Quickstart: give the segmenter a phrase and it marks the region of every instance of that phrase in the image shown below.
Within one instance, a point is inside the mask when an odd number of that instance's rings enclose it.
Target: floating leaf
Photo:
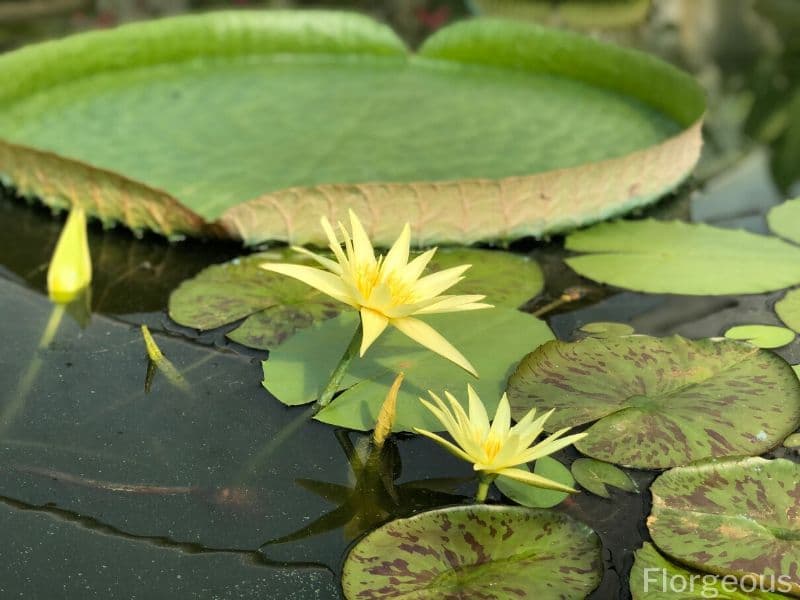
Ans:
[[[777,445],[800,424],[800,383],[790,366],[775,354],[749,345],[727,340],[687,340],[678,336],[660,338],[638,335],[603,340],[588,338],[572,343],[551,341],[525,357],[509,380],[508,391],[514,417],[519,418],[532,407],[542,410],[557,409],[546,425],[548,431],[595,422],[588,430],[589,435],[575,444],[579,451],[598,460],[639,468],[667,468],[710,457],[760,454]]]
[[[559,504],[570,494],[536,487],[501,475],[495,481],[495,485],[504,495],[520,505],[532,508],[549,508]],[[534,467],[534,473],[553,481],[573,488],[575,482],[570,471],[559,461],[549,456],[545,456],[537,460]],[[519,465],[518,468],[527,469],[526,465]]]
[[[314,323],[337,316],[346,306],[294,279],[258,268],[265,261],[317,265],[311,259],[290,249],[241,257],[221,265],[214,265],[181,284],[170,297],[169,316],[181,325],[202,330],[212,329],[246,318],[241,325],[227,334],[230,339],[247,346],[260,349],[274,348],[293,333]],[[455,294],[486,294],[488,303],[515,308],[542,291],[543,275],[537,263],[526,257],[503,251],[443,248],[439,250],[426,271],[434,272],[464,264],[472,264],[466,278],[450,290]]]
[[[648,526],[654,542],[666,554],[691,567],[722,575],[728,574],[766,584],[782,575],[787,586],[783,591],[800,596],[800,465],[783,459],[767,460],[756,457],[673,469],[660,476],[652,486],[653,506]]]
[[[678,221],[661,222],[650,219],[638,221],[619,221],[601,224],[569,235],[566,241],[566,249],[589,254],[566,259],[567,264],[579,274],[599,282],[647,293],[668,293],[694,295],[717,295],[759,293],[784,288],[800,283],[800,249],[779,239],[738,230],[722,229],[703,224],[691,224]]]
[[[750,600],[754,599],[769,600],[785,600],[786,596],[756,589],[752,590],[751,586],[747,585],[747,591],[737,588],[731,580],[722,581],[719,577],[711,574],[692,571],[669,560],[659,553],[651,543],[645,543],[635,554],[635,558],[630,577],[630,590],[634,600],[684,600],[688,597],[701,598],[723,598],[727,600]]]
[[[572,463],[571,468],[572,474],[575,479],[582,487],[596,495],[606,498],[610,497],[607,485],[621,489],[628,492],[637,492],[638,488],[629,475],[612,464],[589,458],[579,458]]]
[[[364,537],[348,555],[343,569],[342,584],[346,598],[424,598],[428,600],[444,600],[448,598],[481,598],[501,600],[524,597],[533,597],[543,599],[584,599],[599,583],[602,571],[600,539],[588,527],[556,512],[515,507],[476,505],[450,507],[391,522]]]
[[[777,206],[770,209],[767,215],[767,222],[771,231],[780,236],[793,242],[800,244],[800,198],[796,198],[792,200],[787,200]]]
[[[383,334],[363,358],[354,358],[342,383],[343,393],[315,416],[318,420],[343,427],[364,430],[373,429],[381,405],[397,372],[404,371],[406,377],[398,395],[395,431],[410,431],[414,426],[438,432],[442,426],[418,400],[430,390],[441,392],[446,389],[463,398],[467,383],[471,383],[479,395],[485,399],[487,411],[493,412],[503,390],[508,373],[531,346],[537,346],[553,337],[546,324],[531,316],[511,309],[495,308],[484,311],[478,318],[472,313],[455,313],[425,316],[426,320],[466,356],[477,369],[481,379],[475,379],[459,367],[420,346],[392,327]],[[264,365],[264,386],[286,405],[304,404],[316,400],[356,329],[357,316],[350,312],[300,332],[273,351]]]
[[[775,304],[775,310],[779,318],[790,328],[795,331],[800,331],[800,289],[796,289],[787,292],[784,297]]]
[[[780,326],[762,325],[742,325],[732,327],[725,332],[725,337],[731,339],[744,341],[761,348],[777,348],[787,345],[793,341],[795,337],[795,333],[789,329]]]
[[[635,333],[634,328],[629,325],[624,323],[608,322],[595,322],[588,323],[580,327],[580,331],[590,335],[592,337],[600,338],[617,337],[628,335]]]
[[[323,243],[318,217],[342,218],[349,207],[360,213],[374,242],[386,244],[396,237],[396,224],[411,220],[419,244],[508,239],[563,230],[652,202],[686,177],[699,157],[704,94],[694,79],[652,56],[566,32],[520,23],[476,19],[443,28],[412,55],[393,31],[361,15],[318,11],[232,11],[178,17],[82,34],[5,54],[0,60],[0,173],[23,193],[60,209],[76,203],[107,223],[117,222],[170,235],[212,235],[241,239],[250,245],[269,240]],[[454,153],[452,148],[481,149]]]
[[[785,439],[783,443],[784,447],[792,449],[800,448],[800,433],[796,433],[789,436]]]

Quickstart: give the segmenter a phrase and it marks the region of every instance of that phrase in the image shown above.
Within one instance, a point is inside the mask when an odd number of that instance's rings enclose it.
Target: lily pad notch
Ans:
[[[341,219],[350,207],[362,216],[375,243],[384,244],[394,238],[396,221],[410,219],[419,245],[492,241],[544,235],[592,223],[654,201],[683,181],[698,159],[705,102],[700,87],[688,75],[648,55],[569,33],[518,23],[489,19],[468,20],[442,29],[411,55],[393,31],[361,15],[316,11],[236,11],[184,16],[82,34],[25,48],[0,57],[0,75],[6,83],[0,91],[0,176],[22,193],[58,209],[78,204],[106,224],[121,223],[135,230],[150,230],[168,236],[221,236],[255,244],[270,240],[320,244],[317,216]],[[389,106],[395,93],[376,96],[377,105],[400,113],[404,126],[389,130],[380,116],[361,126],[367,138],[379,135],[380,144],[372,143],[376,166],[366,167],[358,135],[345,141],[354,152],[341,154],[322,180],[314,178],[319,170],[303,167],[290,178],[290,164],[280,164],[288,133],[274,130],[271,137],[244,142],[237,133],[214,148],[174,148],[166,155],[161,130],[135,122],[136,135],[117,142],[110,133],[121,127],[118,110],[94,117],[100,130],[81,120],[81,111],[111,89],[120,103],[165,93],[171,76],[183,91],[199,94],[216,80],[221,62],[242,69],[263,68],[284,75],[306,92],[314,78],[296,78],[286,67],[342,68],[353,76],[334,79],[358,92],[414,88],[431,118],[408,97],[405,105]],[[650,133],[633,144],[630,132],[616,140],[597,129],[597,139],[551,164],[543,147],[526,146],[494,163],[486,152],[442,162],[440,147],[453,144],[453,128],[423,126],[479,109],[487,125],[502,117],[504,127],[476,126],[473,143],[518,144],[541,136],[520,135],[514,111],[498,104],[517,97],[516,107],[526,106],[543,80],[563,99],[594,98],[602,108],[615,107],[616,121],[603,122],[606,129],[638,119]],[[538,143],[549,145],[582,125],[571,108],[555,115],[551,134]],[[466,90],[496,89],[476,81],[492,81],[510,88],[460,106],[446,90],[455,85]],[[202,116],[178,122],[197,138],[212,131]],[[292,106],[289,98],[272,95],[250,98],[256,107]],[[419,164],[413,164],[414,152],[392,155],[399,142],[421,141]],[[254,156],[270,155],[269,166],[243,169],[237,156]],[[261,108],[259,113],[284,122],[290,115]],[[422,122],[425,136],[408,136],[408,127]],[[160,111],[144,109],[135,118],[154,118]],[[537,102],[555,107],[564,104],[539,97]],[[178,129],[171,142],[188,144]],[[293,122],[306,123],[308,115],[295,114]],[[535,115],[522,113],[522,123],[532,123]],[[508,138],[488,139],[499,131]],[[43,126],[49,117],[58,127]]]

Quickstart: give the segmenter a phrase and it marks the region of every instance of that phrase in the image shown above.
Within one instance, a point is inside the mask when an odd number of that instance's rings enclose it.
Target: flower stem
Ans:
[[[495,477],[491,475],[485,474],[480,474],[479,479],[478,486],[475,497],[475,501],[480,503],[484,503],[487,497],[489,488],[493,481]]]
[[[315,405],[318,411],[329,404],[338,390],[341,382],[352,360],[356,355],[360,346],[362,335],[362,325],[359,319],[359,324],[348,346],[337,365],[333,371],[328,382],[322,392]]]

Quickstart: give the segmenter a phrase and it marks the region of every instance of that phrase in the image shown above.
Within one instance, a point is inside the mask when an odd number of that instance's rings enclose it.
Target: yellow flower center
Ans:
[[[375,264],[363,263],[354,265],[352,274],[355,286],[364,298],[369,299],[374,289],[383,282],[389,290],[392,306],[415,303],[414,287],[396,272],[381,273],[381,268],[384,256],[380,256]]]
[[[487,464],[492,462],[499,452],[503,444],[503,440],[495,435],[490,433],[486,438],[481,445],[486,457],[485,461]]]

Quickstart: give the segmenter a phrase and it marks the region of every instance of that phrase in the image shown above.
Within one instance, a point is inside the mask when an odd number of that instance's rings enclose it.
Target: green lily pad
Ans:
[[[289,250],[280,250],[238,258],[228,263],[209,267],[193,278],[182,283],[171,295],[169,303],[169,316],[179,324],[202,330],[213,329],[246,318],[242,324],[228,333],[227,338],[247,346],[259,349],[274,348],[295,332],[317,322],[337,316],[347,306],[291,278],[263,270],[258,266],[266,261],[317,265],[305,255]],[[428,273],[464,264],[472,265],[465,279],[450,290],[456,294],[485,294],[488,302],[498,306],[517,307],[540,292],[543,286],[543,274],[537,263],[526,257],[508,252],[472,249],[446,248],[438,251],[428,268]]]
[[[531,408],[556,411],[546,424],[548,431],[595,422],[588,430],[588,436],[575,444],[577,449],[588,456],[611,463],[638,468],[668,468],[711,457],[760,454],[777,445],[800,425],[800,383],[791,367],[775,354],[750,345],[728,340],[687,340],[678,336],[660,338],[639,335],[620,338],[598,339],[588,338],[572,343],[557,341],[547,343],[525,357],[509,380],[508,393],[514,417],[519,418]]]
[[[800,433],[794,433],[786,438],[783,443],[784,447],[792,449],[800,448]]]
[[[589,458],[579,458],[572,463],[571,468],[572,474],[578,484],[593,494],[606,498],[611,498],[607,486],[611,486],[629,492],[638,492],[638,487],[628,474],[612,464]]]
[[[790,328],[796,332],[800,331],[800,289],[796,289],[787,292],[784,297],[775,304],[775,311],[780,319]]]
[[[777,348],[787,345],[793,341],[795,337],[795,333],[791,330],[780,326],[762,325],[742,325],[732,327],[725,332],[725,337],[730,339],[744,341],[761,348]]]
[[[800,197],[795,199],[786,201],[770,209],[767,215],[767,222],[770,230],[783,238],[800,244]],[[797,105],[800,106],[800,100]]]
[[[449,507],[390,522],[363,538],[348,555],[343,570],[342,583],[346,599],[413,598],[429,600],[445,600],[451,598],[484,598],[488,600],[508,600],[531,596],[542,600],[583,599],[599,584],[602,570],[600,539],[588,527],[556,512],[515,507],[477,505]]]
[[[495,485],[504,495],[520,505],[532,508],[549,508],[560,504],[569,494],[552,490],[542,489],[501,475],[495,479]],[[567,486],[573,487],[575,482],[571,473],[561,462],[549,456],[545,456],[537,460],[534,467],[534,473]],[[526,465],[520,465],[518,468],[527,469]]]
[[[594,322],[583,325],[579,330],[584,333],[597,338],[617,337],[634,334],[635,332],[634,328],[627,324],[614,322]]]
[[[553,337],[547,325],[531,316],[512,309],[494,308],[474,313],[466,312],[425,316],[425,321],[435,328],[468,358],[478,371],[481,379],[476,379],[454,364],[422,347],[393,328],[389,328],[370,349],[364,357],[353,359],[341,385],[344,391],[315,416],[318,420],[339,426],[363,430],[372,429],[381,405],[397,373],[404,370],[406,376],[398,395],[394,431],[410,431],[414,426],[438,432],[443,427],[418,399],[430,390],[441,392],[447,389],[466,402],[466,383],[471,383],[491,414],[502,394],[508,373],[527,351]],[[338,317],[299,332],[273,351],[263,365],[265,387],[285,405],[309,404],[317,399],[355,331],[359,318],[350,310]]]
[[[390,244],[399,221],[411,220],[418,244],[502,240],[557,231],[592,222],[653,201],[681,182],[699,158],[701,121],[705,106],[702,89],[692,78],[651,56],[566,32],[521,23],[476,19],[443,28],[412,55],[391,29],[357,14],[315,11],[239,11],[183,16],[78,35],[17,50],[0,58],[0,173],[21,191],[59,209],[77,203],[104,221],[171,235],[202,234],[241,239],[252,245],[268,240],[323,244],[319,215],[342,219],[349,207],[359,212],[376,244]]]
[[[678,221],[663,222],[651,220],[619,221],[603,224],[568,235],[566,249],[587,254],[566,259],[567,264],[580,275],[599,282],[647,293],[668,293],[694,295],[717,295],[759,293],[780,289],[800,283],[800,249],[779,239],[738,230],[722,229],[703,224],[691,224]]]
[[[659,553],[651,543],[645,543],[635,554],[635,558],[630,577],[630,590],[634,600],[684,600],[688,598],[719,598],[727,600],[778,600],[785,599],[786,595],[753,589],[750,585],[746,585],[747,591],[739,588],[732,579],[724,580],[717,575],[690,570],[669,560]]]
[[[730,575],[762,583],[781,576],[787,587],[783,591],[795,596],[800,594],[800,465],[783,459],[767,460],[756,457],[673,469],[663,474],[652,485],[653,506],[648,526],[654,542],[663,552],[688,566],[721,575]]]

